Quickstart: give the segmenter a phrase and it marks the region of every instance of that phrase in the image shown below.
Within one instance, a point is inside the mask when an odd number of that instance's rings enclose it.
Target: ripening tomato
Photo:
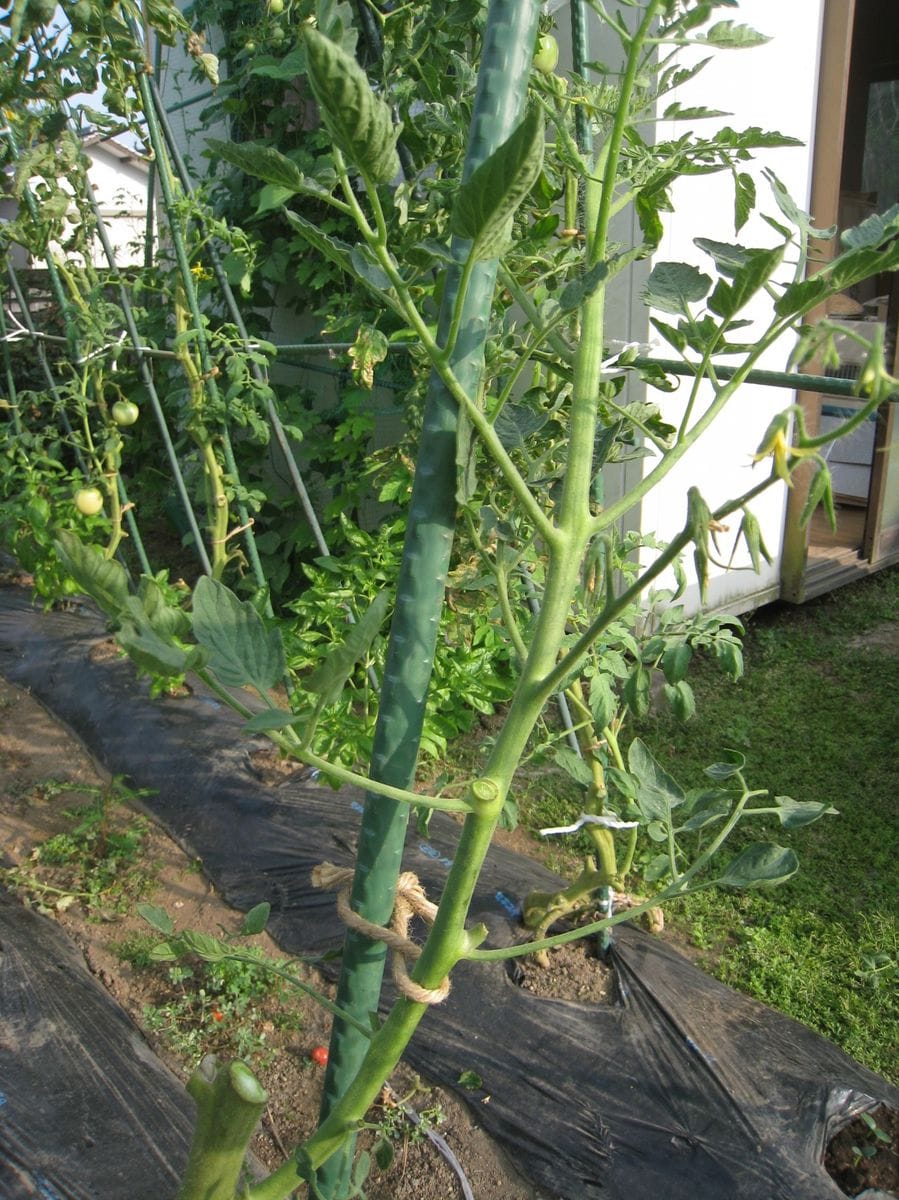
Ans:
[[[112,407],[112,416],[116,424],[121,427],[125,427],[133,425],[138,419],[140,414],[138,406],[131,401],[125,400],[119,400]]]
[[[312,1049],[309,1056],[312,1062],[319,1067],[326,1067],[328,1060],[328,1050],[325,1046],[319,1045]]]
[[[103,505],[103,496],[99,489],[92,486],[78,490],[74,497],[74,502],[77,509],[82,515],[90,516],[96,515],[102,511]]]
[[[535,69],[544,74],[549,74],[553,72],[558,62],[559,56],[559,49],[557,41],[552,35],[543,34],[538,38],[533,62]]]

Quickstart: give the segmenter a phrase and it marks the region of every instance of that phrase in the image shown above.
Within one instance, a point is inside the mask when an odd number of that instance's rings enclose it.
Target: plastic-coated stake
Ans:
[[[36,336],[36,329],[27,299],[12,262],[8,259],[7,268],[11,285],[22,316],[23,323],[35,341],[38,360],[47,385],[57,405],[66,434],[72,442],[77,464],[83,475],[88,478],[90,473],[76,440],[54,377],[47,361],[46,354],[43,344]]]
[[[203,377],[203,386],[212,404],[217,405],[219,398],[212,371],[212,363],[196,290],[181,229],[174,217],[176,209],[173,174],[158,120],[148,77],[143,73],[138,73],[137,81],[147,126],[148,137],[158,165],[158,176],[166,211],[169,217],[169,230],[181,280],[193,324]],[[236,504],[241,526],[245,531],[244,539],[250,564],[259,587],[263,589],[267,583],[256,546],[248,511],[243,501]],[[221,426],[220,432],[227,470],[235,482],[239,479],[227,426]],[[131,34],[139,41],[139,33],[135,25],[131,23]]]
[[[457,405],[437,377],[432,375],[426,406],[382,691],[371,768],[374,779],[407,788],[413,779],[455,527]],[[508,137],[519,120],[524,104],[540,8],[539,0],[492,0],[489,9],[464,172],[465,179]],[[407,807],[369,795],[362,820],[351,904],[356,911],[377,924],[387,924],[392,911],[408,817]],[[496,278],[496,262],[484,262],[474,269],[452,364],[457,376],[470,395],[476,395]],[[361,1021],[378,1008],[386,948],[350,931],[346,938],[337,1003]],[[334,1026],[322,1110],[324,1119],[355,1076],[369,1044],[350,1027],[338,1020]],[[324,1166],[318,1184],[325,1196],[335,1196],[348,1175],[352,1149],[337,1152]],[[445,340],[451,323],[462,267],[454,267],[443,297],[438,336]],[[454,258],[461,264],[466,247],[454,244]]]
[[[745,383],[764,386],[815,392],[826,395],[843,396],[858,398],[858,384],[855,380],[791,372],[781,372],[754,368],[746,374]],[[634,359],[631,365],[635,368],[660,367],[665,372],[690,378],[695,377],[696,369],[682,360],[662,359],[641,356]],[[714,375],[722,381],[729,381],[737,372],[738,368],[726,365],[713,364]],[[888,398],[892,402],[899,401],[899,394],[894,394]]]
[[[290,477],[320,552],[325,556],[330,556],[330,552],[294,455],[292,451],[274,401],[269,399],[267,409],[270,424],[287,466]],[[150,89],[160,126],[182,188],[187,196],[193,196],[193,187],[183,158],[178,147],[155,81],[150,80]],[[211,241],[207,248],[214,273],[230,316],[244,342],[250,343],[248,331],[222,263],[217,247]],[[257,362],[250,362],[249,367],[254,378],[260,382],[268,382]]]
[[[120,283],[118,289],[120,302],[128,334],[138,359],[139,370],[159,427],[168,460],[173,472],[176,488],[187,518],[197,554],[204,572],[211,575],[212,567],[207,554],[200,529],[180,467],[163,408],[155,386],[155,382],[142,349],[142,341],[125,284]],[[113,248],[93,190],[89,186],[86,191],[95,218],[97,234],[109,268],[120,277]],[[148,574],[152,573],[148,566],[144,568]]]
[[[16,435],[21,434],[21,421],[19,411],[16,386],[12,371],[12,366],[8,343],[8,332],[3,307],[0,303],[0,340],[2,344],[4,368],[7,389],[9,418],[12,422]]]
[[[89,478],[90,472],[82,456],[47,360],[43,345],[35,336],[39,361],[50,390],[58,404],[62,424],[75,450],[76,461],[85,479]],[[45,259],[52,288],[64,320],[68,345],[74,361],[80,358],[77,336],[73,330],[69,317],[69,304],[63,288],[56,265],[51,256],[47,255]],[[25,295],[12,262],[8,260],[8,273],[27,328],[32,335],[36,335],[36,330]],[[133,512],[128,508],[124,514],[142,571],[152,574]],[[102,241],[106,234],[92,189],[88,186],[87,191],[95,214]],[[31,217],[37,217],[37,203],[30,189],[26,188],[23,195]],[[120,497],[127,506],[127,495],[123,481],[118,474],[117,487]],[[18,150],[10,133],[7,133],[7,140],[14,157],[18,158]],[[115,554],[130,575],[127,564],[119,550]],[[110,259],[110,266],[115,269],[114,259]],[[103,249],[109,247],[107,238]],[[111,247],[106,253],[109,258]]]
[[[573,71],[582,78],[585,74],[586,64],[590,60],[586,7],[586,0],[570,0],[570,9],[573,55]],[[585,106],[579,103],[575,109],[575,130],[577,144],[582,153],[589,155],[592,151],[592,132]]]

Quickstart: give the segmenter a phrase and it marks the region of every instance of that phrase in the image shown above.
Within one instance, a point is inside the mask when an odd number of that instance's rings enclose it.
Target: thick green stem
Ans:
[[[196,1104],[196,1118],[189,1160],[177,1200],[233,1200],[238,1194],[249,1142],[269,1098],[245,1063],[237,1062],[224,1067],[212,1056],[206,1056],[191,1077],[186,1087]]]

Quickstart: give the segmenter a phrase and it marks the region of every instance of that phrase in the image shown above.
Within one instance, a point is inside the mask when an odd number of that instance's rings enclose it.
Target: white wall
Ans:
[[[142,264],[148,199],[148,162],[115,142],[98,142],[87,147],[86,152],[90,161],[89,180],[94,190],[101,216],[119,266]],[[95,265],[105,268],[108,263],[99,241],[95,240],[93,259]]]
[[[821,20],[824,0],[744,0],[738,10],[720,9],[720,17],[740,20],[772,38],[766,45],[746,50],[718,51],[703,72],[672,96],[683,105],[703,105],[730,113],[728,117],[701,122],[702,131],[728,125],[736,129],[756,125],[801,139],[805,147],[759,151],[760,162],[747,168],[755,176],[762,210],[780,218],[760,166],[769,165],[801,206],[807,207],[811,184],[811,146],[814,130]],[[712,508],[745,490],[769,470],[770,460],[753,468],[751,458],[772,416],[795,402],[795,392],[744,385],[720,419],[643,504],[642,527],[668,540],[685,526],[687,488],[696,484]],[[708,272],[711,260],[692,243],[695,236],[752,246],[773,246],[777,235],[756,216],[735,237],[733,223],[733,185],[729,173],[678,180],[672,191],[675,214],[665,218],[666,234],[654,261],[688,262]],[[777,594],[779,561],[786,502],[786,488],[779,483],[753,505],[775,563],[757,576],[750,570],[725,572],[712,566],[708,602],[711,607],[751,607],[755,600]],[[760,366],[783,371],[792,347],[785,342],[768,352]],[[665,415],[674,425],[682,412],[687,382],[664,405]],[[682,122],[659,123],[658,138],[664,139],[684,133]],[[765,297],[758,298],[744,316],[769,312]],[[652,352],[667,358],[677,354],[663,342]],[[735,567],[750,566],[744,549],[735,558]],[[732,534],[740,524],[738,514],[733,520]],[[730,554],[726,533],[721,540]]]

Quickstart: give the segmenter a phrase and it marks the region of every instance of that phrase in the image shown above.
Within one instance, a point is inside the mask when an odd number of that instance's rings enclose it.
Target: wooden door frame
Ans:
[[[856,0],[825,0],[822,17],[819,70],[810,195],[810,211],[816,226],[825,229],[838,223],[843,154]],[[796,474],[787,501],[781,561],[781,598],[799,604],[805,597],[805,573],[808,554],[809,529],[800,529],[800,516],[805,506],[812,473],[807,470]],[[809,432],[817,433],[822,399],[818,393],[798,392],[796,402],[801,409]],[[835,238],[831,245],[819,247],[827,257],[833,257],[838,243]],[[811,323],[824,315],[823,308],[808,315]]]

